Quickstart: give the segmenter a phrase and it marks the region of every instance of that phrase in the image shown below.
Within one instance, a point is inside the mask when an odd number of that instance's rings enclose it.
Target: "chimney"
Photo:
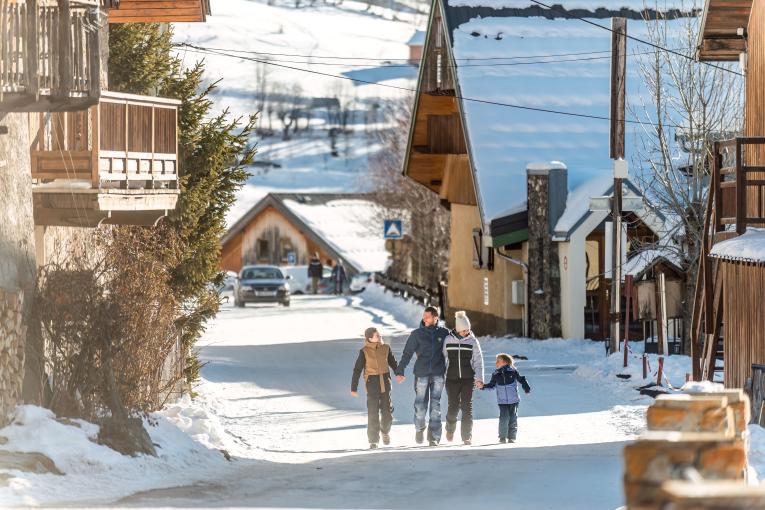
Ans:
[[[528,249],[529,270],[528,274],[529,302],[529,336],[533,338],[559,337],[562,333],[561,324],[560,275],[557,244],[551,240],[555,225],[565,210],[567,195],[567,167],[559,162],[528,164],[527,170],[528,228],[529,232]]]

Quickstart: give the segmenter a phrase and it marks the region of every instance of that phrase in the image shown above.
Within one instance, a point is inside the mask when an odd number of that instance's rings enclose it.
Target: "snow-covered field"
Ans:
[[[0,489],[0,505],[229,506],[321,508],[394,508],[477,507],[507,501],[520,508],[610,509],[621,505],[622,447],[643,428],[645,407],[651,400],[633,389],[641,383],[637,360],[631,358],[633,380],[615,378],[621,371],[620,355],[605,358],[602,344],[583,340],[481,339],[488,367],[498,351],[528,357],[517,362],[533,388],[520,407],[519,441],[512,446],[496,444],[497,411],[493,392],[476,393],[473,447],[445,443],[436,448],[419,447],[413,442],[411,377],[393,389],[394,411],[393,444],[376,451],[367,450],[365,401],[349,394],[352,367],[364,328],[375,324],[399,357],[408,331],[418,323],[419,307],[372,287],[357,297],[296,296],[291,307],[224,307],[199,346],[205,365],[195,401],[185,398],[154,417],[159,425],[149,428],[161,457],[128,459],[90,441],[96,431],[92,424],[60,424],[46,411],[31,407],[21,408],[16,424],[0,431],[10,441],[0,448],[47,453],[66,476],[10,474],[9,487]],[[670,357],[666,368],[674,386],[682,383],[688,358]],[[763,440],[752,446],[754,467],[765,467]],[[227,450],[234,458],[227,463],[218,449]]]
[[[312,191],[362,191],[367,189],[368,159],[381,149],[375,133],[386,126],[377,111],[385,100],[409,97],[410,93],[395,88],[357,84],[344,78],[345,73],[378,74],[382,71],[393,71],[402,76],[384,82],[394,87],[413,88],[416,68],[408,64],[407,42],[417,29],[424,26],[427,15],[416,11],[405,2],[395,2],[398,8],[369,6],[357,1],[301,3],[299,9],[293,0],[227,0],[214,3],[212,16],[204,23],[174,23],[175,44],[188,44],[209,49],[204,51],[187,46],[178,46],[178,54],[187,66],[204,58],[208,81],[221,80],[213,97],[216,110],[227,108],[236,116],[251,115],[259,109],[258,95],[266,94],[272,107],[282,98],[298,94],[307,104],[314,98],[338,98],[350,107],[349,132],[337,137],[336,155],[332,155],[329,124],[320,107],[313,112],[312,129],[291,135],[291,140],[283,140],[279,132],[280,124],[276,116],[268,123],[262,114],[261,127],[271,126],[276,132],[273,136],[256,136],[252,141],[258,148],[256,160],[260,165],[277,164],[271,167],[253,166],[251,176],[228,216],[229,226],[269,190]]]

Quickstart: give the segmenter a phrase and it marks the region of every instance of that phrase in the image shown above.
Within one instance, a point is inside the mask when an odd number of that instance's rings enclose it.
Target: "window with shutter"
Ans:
[[[472,233],[473,253],[473,268],[480,269],[484,267],[483,254],[483,250],[482,233],[480,229],[473,229]]]

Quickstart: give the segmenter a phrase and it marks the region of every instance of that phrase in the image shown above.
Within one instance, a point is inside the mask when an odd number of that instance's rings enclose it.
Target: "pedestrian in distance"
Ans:
[[[311,291],[313,295],[317,294],[318,290],[318,286],[321,279],[323,275],[323,267],[319,257],[319,253],[315,252],[312,258],[310,259],[307,271],[308,271],[308,276],[311,281]]]
[[[472,332],[470,321],[465,311],[457,311],[455,315],[455,328],[444,340],[443,351],[447,367],[445,384],[448,401],[448,406],[445,429],[447,441],[452,442],[456,429],[458,415],[461,411],[461,439],[465,445],[470,445],[472,438],[473,415],[472,410],[473,388],[483,382],[484,368],[483,356],[479,342]]]
[[[334,294],[339,295],[343,293],[345,281],[346,281],[347,275],[342,259],[338,259],[335,263],[332,269],[331,278],[333,282],[334,286]]]
[[[428,416],[427,429],[428,442],[430,446],[435,446],[440,442],[442,431],[440,402],[442,393],[444,387],[446,366],[443,351],[443,342],[450,331],[438,325],[439,317],[438,311],[435,307],[429,306],[424,310],[420,327],[411,332],[406,344],[396,372],[398,384],[405,380],[405,370],[414,354],[417,358],[413,369],[414,375],[415,400],[414,405],[414,420],[416,432],[415,439],[418,444],[423,443],[426,426],[426,416]]]
[[[517,437],[517,426],[518,407],[520,400],[518,386],[519,382],[525,393],[530,393],[531,389],[525,377],[521,375],[515,367],[513,358],[509,354],[501,353],[496,356],[496,368],[489,383],[485,384],[478,383],[477,386],[483,390],[490,389],[495,389],[500,413],[499,422],[499,443],[514,443]]]
[[[367,432],[370,449],[377,449],[381,436],[384,445],[390,445],[390,432],[392,424],[391,379],[389,368],[396,370],[397,363],[389,345],[385,344],[376,328],[370,327],[365,330],[364,337],[364,346],[360,351],[354,366],[351,385],[351,396],[358,397],[358,388],[360,377],[364,374],[367,399],[368,421]]]

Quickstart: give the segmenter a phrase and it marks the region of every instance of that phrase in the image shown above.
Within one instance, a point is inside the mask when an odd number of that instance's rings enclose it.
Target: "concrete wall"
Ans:
[[[588,247],[587,237],[603,220],[607,214],[606,212],[594,212],[587,219],[571,236],[568,242],[555,243],[558,245],[560,281],[561,309],[561,335],[565,338],[583,338],[585,333],[584,312],[586,301],[586,281],[588,274],[585,254],[589,252],[591,264],[589,275],[597,274],[601,270],[598,266],[597,249],[597,244]]]
[[[512,305],[511,284],[512,280],[523,280],[521,268],[495,256],[495,266],[493,271],[473,268],[472,229],[482,227],[477,206],[451,204],[451,232],[449,260],[448,305],[445,316],[447,324],[451,327],[454,322],[454,311],[465,310],[470,318],[475,333],[479,335],[493,334],[498,335],[512,334],[520,335],[522,331],[522,306]],[[526,255],[520,250],[508,254],[521,260]],[[488,278],[488,306],[485,302],[484,283]]]
[[[0,137],[0,194],[3,198],[0,207],[2,219],[0,223],[0,289],[10,292],[21,291],[23,295],[22,316],[25,324],[30,325],[32,299],[34,294],[36,273],[35,254],[35,243],[30,166],[29,140],[26,114],[0,114],[0,125],[8,127],[9,133]],[[42,348],[39,335],[27,328],[27,332],[21,335],[19,344],[24,346],[25,360],[15,355],[1,358],[4,366],[0,366],[0,378],[5,386],[18,387],[23,376],[31,382],[25,386],[24,398],[37,403],[41,386]],[[11,400],[0,403],[0,423],[4,420],[15,402]],[[18,368],[23,364],[23,370]]]

